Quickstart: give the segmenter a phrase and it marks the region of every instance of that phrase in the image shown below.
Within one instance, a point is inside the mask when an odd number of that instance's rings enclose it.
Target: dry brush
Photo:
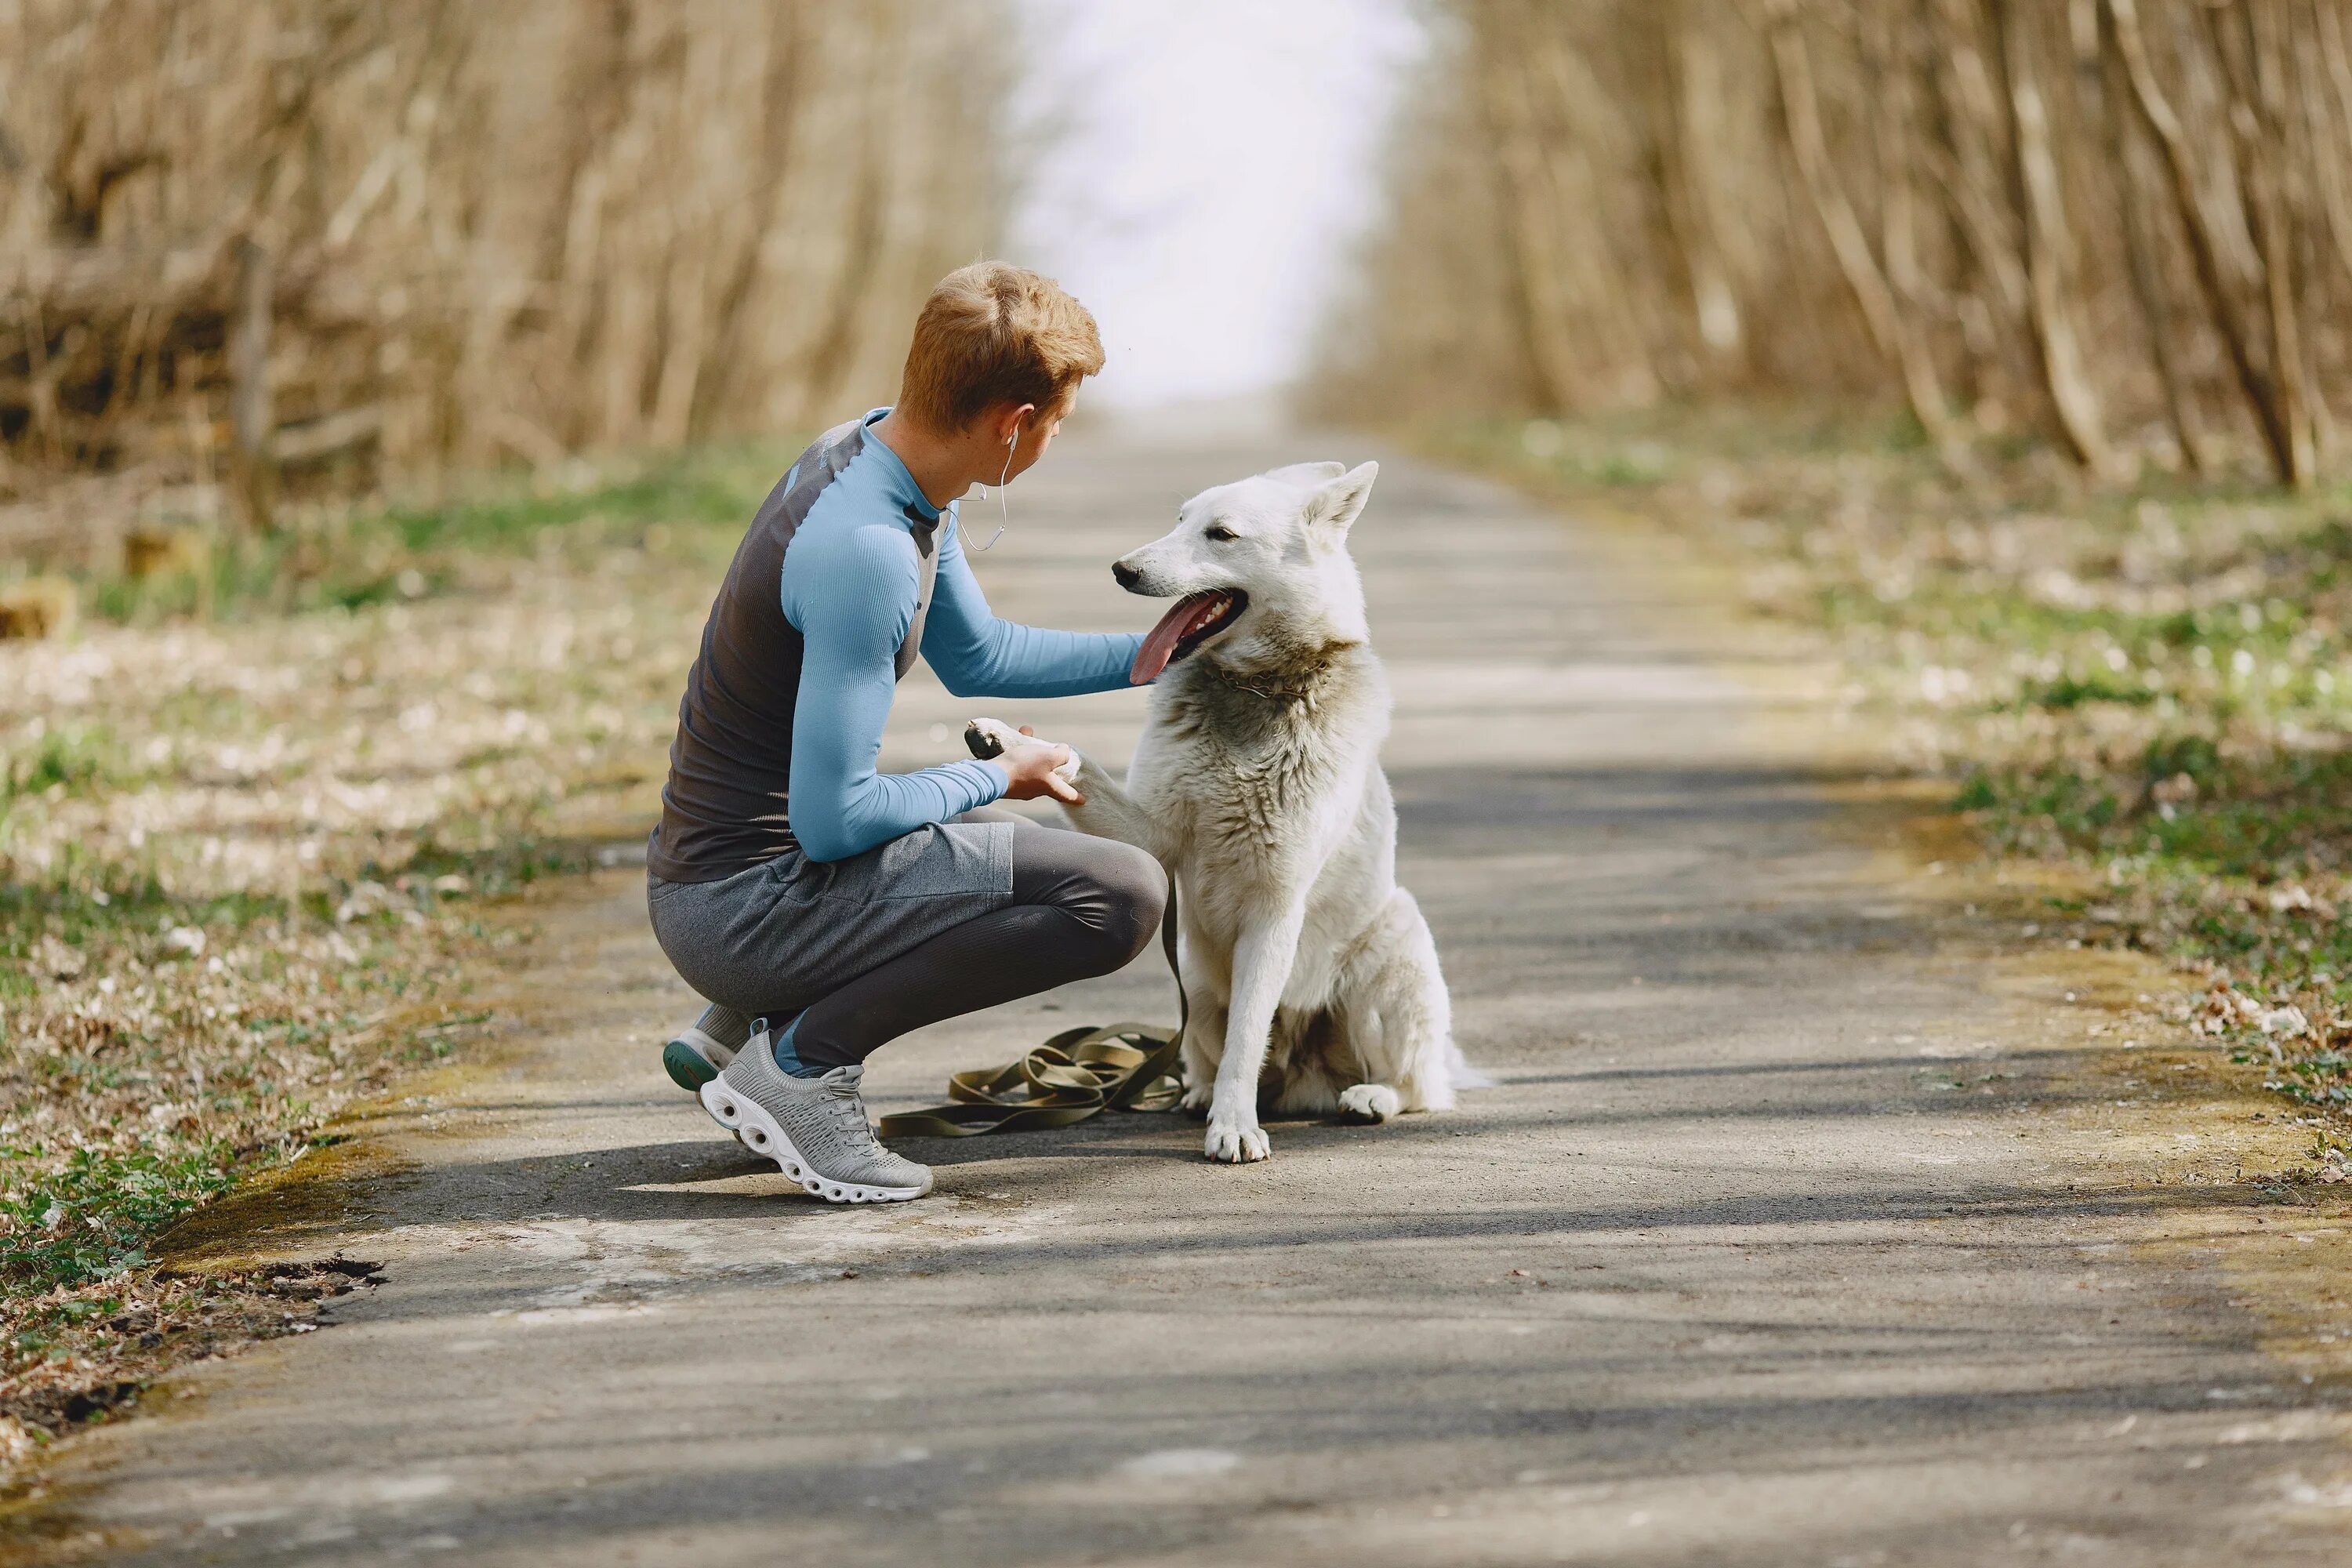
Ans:
[[[163,508],[266,520],[278,487],[354,486],[516,458],[544,468],[584,449],[677,446],[730,431],[790,429],[893,384],[905,320],[932,279],[990,244],[1003,204],[992,135],[1002,80],[992,6],[811,0],[18,0],[0,5],[0,504],[3,554],[64,526],[109,549],[130,490]]]

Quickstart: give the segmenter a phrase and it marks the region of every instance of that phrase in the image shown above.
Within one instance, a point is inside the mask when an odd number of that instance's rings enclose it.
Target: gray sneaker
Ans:
[[[863,1066],[842,1066],[817,1079],[796,1078],[776,1067],[764,1032],[756,1035],[721,1074],[698,1090],[707,1111],[754,1152],[774,1159],[785,1174],[809,1193],[836,1204],[904,1201],[920,1197],[932,1188],[931,1170],[890,1152],[877,1141],[859,1092]]]
[[[728,1066],[742,1047],[751,1030],[752,1022],[740,1012],[714,1004],[708,1005],[695,1023],[682,1029],[666,1044],[663,1055],[664,1068],[676,1085],[689,1092],[697,1092]]]

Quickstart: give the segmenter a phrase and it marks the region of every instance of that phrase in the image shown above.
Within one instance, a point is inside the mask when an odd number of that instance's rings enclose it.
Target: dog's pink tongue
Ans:
[[[1145,637],[1130,667],[1130,684],[1146,684],[1156,679],[1167,667],[1180,640],[1189,627],[1196,611],[1214,595],[1206,593],[1192,595],[1177,602]]]

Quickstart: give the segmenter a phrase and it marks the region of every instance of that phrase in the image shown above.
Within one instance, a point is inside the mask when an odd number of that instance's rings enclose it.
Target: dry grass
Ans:
[[[651,817],[680,685],[718,574],[778,464],[748,453],[620,475],[576,493],[508,492],[467,507],[347,520],[284,548],[307,552],[307,576],[278,562],[209,562],[214,623],[189,618],[196,586],[167,578],[84,584],[102,615],[71,640],[0,643],[0,1414],[34,1430],[108,1405],[83,1395],[136,1378],[171,1345],[205,1345],[199,1318],[276,1320],[225,1285],[153,1280],[145,1248],[163,1227],[244,1175],[304,1152],[339,1106],[457,1047],[481,1016],[464,1003],[468,962],[498,936],[478,906],[532,878],[575,866]]]

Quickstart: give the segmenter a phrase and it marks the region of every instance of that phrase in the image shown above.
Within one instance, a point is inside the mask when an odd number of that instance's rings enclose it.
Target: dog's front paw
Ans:
[[[1179,1109],[1184,1114],[1196,1121],[1205,1120],[1209,1114],[1213,1096],[1213,1084],[1203,1083],[1186,1086],[1179,1101]]]
[[[965,735],[966,747],[977,758],[987,760],[999,756],[1005,749],[1019,742],[1024,739],[1013,727],[993,718],[979,717],[968,721]]]
[[[1024,734],[1014,727],[992,718],[981,717],[968,721],[965,734],[965,745],[974,757],[981,760],[992,760],[1001,756],[1008,748],[1024,743],[1056,744],[1038,737]],[[1070,748],[1067,760],[1054,771],[1067,783],[1076,783],[1084,759],[1075,748]]]
[[[1270,1154],[1270,1144],[1266,1133],[1253,1121],[1245,1123],[1236,1120],[1221,1117],[1212,1112],[1204,1142],[1204,1153],[1213,1161],[1229,1163],[1253,1163],[1267,1159]]]
[[[1339,1110],[1341,1120],[1360,1123],[1378,1123],[1397,1116],[1402,1107],[1398,1090],[1389,1085],[1375,1083],[1360,1083],[1342,1091],[1339,1098]]]

